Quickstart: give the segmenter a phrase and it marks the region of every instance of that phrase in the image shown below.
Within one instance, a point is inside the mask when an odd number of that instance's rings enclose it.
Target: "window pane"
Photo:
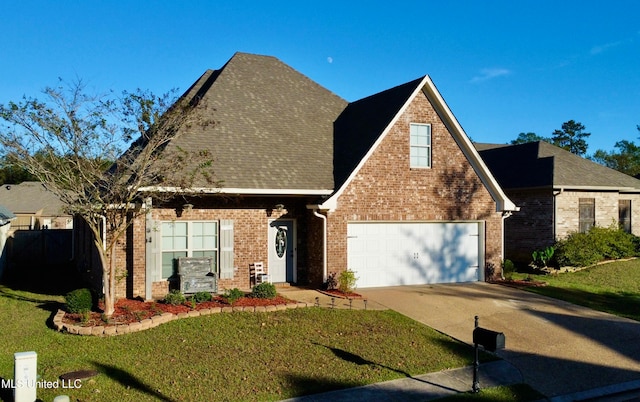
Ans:
[[[213,236],[210,236],[202,238],[202,244],[200,248],[202,249],[206,249],[211,250],[217,249],[216,244],[216,238]],[[196,247],[194,246],[194,248],[198,248]]]
[[[177,268],[178,258],[187,256],[187,252],[162,252],[162,278],[166,279],[172,276],[177,273]]]
[[[187,249],[187,238],[185,237],[174,237],[173,242],[173,249],[176,250],[183,250]]]
[[[174,236],[186,236],[187,234],[187,223],[185,222],[175,222],[174,225]]]
[[[631,233],[631,200],[619,200],[619,223],[621,228],[627,233]]]
[[[595,199],[591,198],[579,198],[579,232],[584,233],[588,232],[595,224]]]
[[[203,232],[203,223],[201,222],[193,222],[192,225],[192,235],[195,236],[202,236]]]
[[[165,250],[171,250],[174,248],[173,245],[173,238],[171,237],[167,237],[163,236],[162,239],[162,249]]]
[[[410,126],[410,167],[430,167],[431,157],[431,126],[428,124],[412,124]]]

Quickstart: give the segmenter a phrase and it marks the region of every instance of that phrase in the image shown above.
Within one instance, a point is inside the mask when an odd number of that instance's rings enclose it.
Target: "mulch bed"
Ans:
[[[538,281],[532,280],[512,280],[514,279],[509,280],[505,279],[505,280],[496,281],[492,283],[494,283],[517,288],[538,287],[542,287],[547,286],[547,282]]]
[[[101,311],[95,312],[90,312],[88,318],[83,318],[81,314],[64,313],[63,323],[84,326],[107,326],[128,324],[141,321],[165,313],[170,313],[174,314],[185,313],[195,310],[199,310],[220,307],[239,306],[243,307],[252,306],[263,306],[289,304],[296,302],[281,296],[277,296],[272,299],[266,299],[246,297],[241,298],[231,305],[223,297],[214,297],[212,301],[199,303],[194,306],[189,302],[178,305],[173,305],[161,302],[150,302],[134,299],[120,299],[115,304],[115,309],[113,315],[105,322]]]
[[[350,292],[346,293],[341,291],[337,289],[333,289],[329,290],[318,290],[319,292],[329,296],[347,299],[359,299],[363,298],[363,296],[359,294],[354,292]]]

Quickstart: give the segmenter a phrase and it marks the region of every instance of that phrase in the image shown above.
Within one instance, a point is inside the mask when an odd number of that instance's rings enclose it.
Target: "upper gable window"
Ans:
[[[431,168],[431,124],[424,124],[410,123],[410,168]]]

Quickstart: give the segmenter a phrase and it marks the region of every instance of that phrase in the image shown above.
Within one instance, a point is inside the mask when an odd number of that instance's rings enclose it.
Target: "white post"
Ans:
[[[20,352],[14,353],[14,402],[34,402],[37,398],[36,394],[37,388],[37,354],[33,351],[28,352]]]

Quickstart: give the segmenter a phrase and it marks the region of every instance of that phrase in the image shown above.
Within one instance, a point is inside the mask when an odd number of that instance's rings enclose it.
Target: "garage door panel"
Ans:
[[[391,286],[417,284],[465,282],[478,280],[479,256],[479,223],[350,223],[348,227],[348,267],[356,272],[359,287]]]

